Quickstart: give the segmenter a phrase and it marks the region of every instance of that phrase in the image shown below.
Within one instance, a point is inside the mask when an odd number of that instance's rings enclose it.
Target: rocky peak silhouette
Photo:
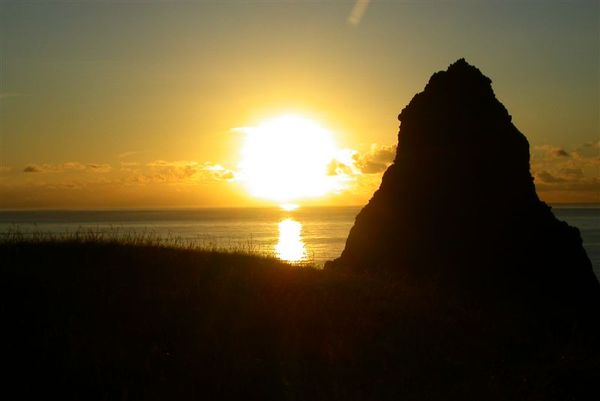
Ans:
[[[442,283],[446,287],[454,286],[463,291],[510,291],[528,297],[533,293],[552,295],[552,302],[584,303],[600,305],[600,288],[582,244],[578,230],[555,218],[550,207],[538,199],[529,165],[529,144],[525,137],[513,124],[507,110],[495,97],[490,80],[475,67],[460,59],[443,71],[433,74],[423,92],[417,94],[399,115],[400,125],[396,158],[383,176],[381,186],[357,216],[341,256],[325,267]]]
[[[414,293],[431,305],[432,315],[442,314],[447,323],[440,336],[451,336],[456,329],[476,342],[484,343],[489,355],[477,355],[477,363],[484,371],[511,370],[506,383],[516,383],[539,375],[541,382],[527,384],[525,392],[537,394],[530,399],[585,400],[598,398],[600,347],[600,286],[584,249],[578,229],[556,219],[549,206],[538,198],[530,170],[528,141],[513,124],[507,110],[495,97],[490,79],[462,59],[431,77],[423,92],[417,94],[401,112],[397,151],[393,164],[384,173],[380,187],[357,216],[341,256],[324,267],[395,280],[396,288]],[[458,343],[447,341],[443,353],[458,366],[468,360],[469,351],[452,353]],[[491,398],[487,396],[449,396],[454,399]],[[507,399],[527,398],[521,394]]]

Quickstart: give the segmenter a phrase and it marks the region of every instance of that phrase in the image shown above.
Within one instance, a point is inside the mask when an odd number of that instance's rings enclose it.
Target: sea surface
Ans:
[[[347,236],[360,207],[302,207],[292,211],[286,211],[279,208],[244,208],[129,210],[66,210],[0,211],[0,235],[18,232],[25,236],[46,233],[69,235],[92,233],[107,236],[127,237],[141,235],[162,239],[183,245],[191,243],[209,248],[252,251],[269,254],[293,262],[305,262],[322,266],[324,262],[340,255],[344,247]],[[558,218],[580,229],[585,249],[592,262],[596,275],[600,278],[600,205],[570,205],[553,207],[553,211]]]

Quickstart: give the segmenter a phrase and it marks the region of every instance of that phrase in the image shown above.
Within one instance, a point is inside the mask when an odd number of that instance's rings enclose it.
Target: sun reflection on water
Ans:
[[[286,218],[279,223],[279,237],[278,242],[275,247],[277,257],[285,261],[292,262],[300,262],[306,260],[307,256],[305,246],[301,236],[302,224],[290,218]]]

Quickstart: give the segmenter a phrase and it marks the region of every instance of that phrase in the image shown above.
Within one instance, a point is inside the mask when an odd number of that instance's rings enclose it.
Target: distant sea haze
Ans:
[[[77,233],[100,233],[107,237],[118,236],[145,235],[181,244],[193,244],[218,249],[251,251],[273,255],[285,260],[301,263],[313,263],[321,267],[325,261],[338,257],[343,250],[348,233],[361,207],[302,207],[293,211],[285,211],[278,208],[165,209],[151,210],[74,210],[0,211],[0,235],[19,233],[26,236],[48,233],[59,235],[71,235]],[[554,206],[553,211],[558,218],[579,229],[583,239],[583,244],[592,262],[596,276],[600,277],[600,205]]]

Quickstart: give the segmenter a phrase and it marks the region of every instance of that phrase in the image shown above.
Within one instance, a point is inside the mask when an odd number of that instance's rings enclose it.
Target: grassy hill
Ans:
[[[382,399],[424,400],[481,399],[491,400],[596,399],[600,368],[596,341],[575,330],[566,333],[547,326],[547,320],[528,315],[526,307],[493,306],[488,302],[460,301],[437,284],[413,286],[403,281],[291,266],[272,258],[241,253],[165,247],[158,243],[125,243],[102,240],[64,240],[40,239],[36,241],[11,240],[0,243],[0,281],[4,363],[9,369],[0,392],[12,399],[51,398],[88,400],[189,399],[377,400]]]

